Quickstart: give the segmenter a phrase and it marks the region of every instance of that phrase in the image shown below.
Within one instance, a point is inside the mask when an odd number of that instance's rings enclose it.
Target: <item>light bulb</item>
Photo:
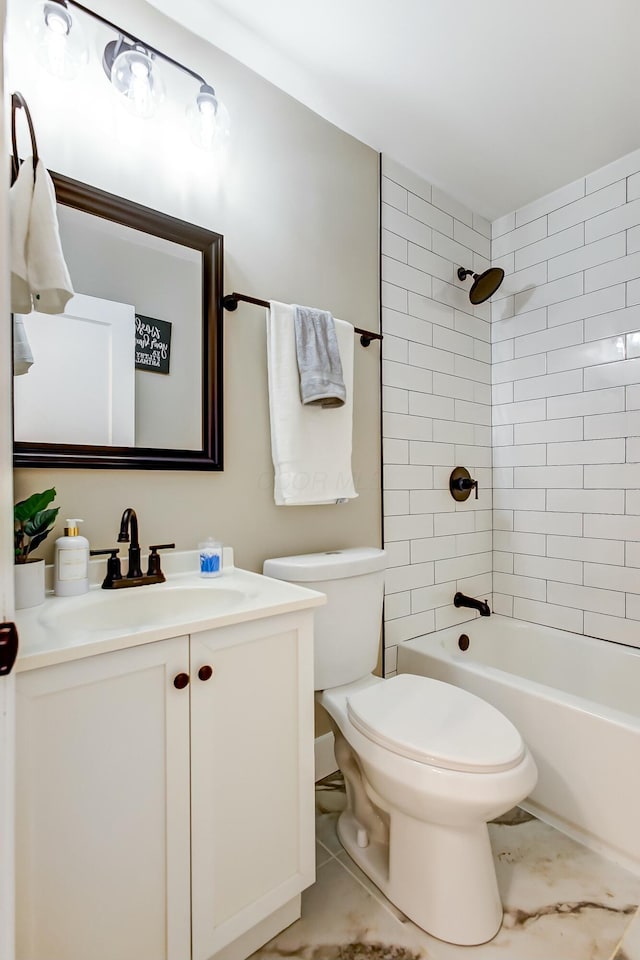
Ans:
[[[216,97],[214,89],[207,84],[203,84],[195,102],[187,110],[191,138],[196,145],[204,149],[212,150],[218,148],[228,139],[230,124],[229,115],[223,103]]]
[[[45,21],[46,25],[54,34],[67,36],[71,28],[71,18],[67,10],[58,6],[57,4],[47,4],[45,8]]]
[[[164,87],[160,73],[150,54],[140,45],[130,46],[122,43],[121,51],[114,59],[111,67],[110,78],[114,87],[125,99],[125,103],[129,110],[140,117],[151,118],[164,98]]]
[[[88,48],[83,28],[77,16],[60,0],[39,0],[31,10],[27,24],[35,40],[35,50],[38,61],[49,72],[58,77],[71,80],[76,78],[88,61]]]

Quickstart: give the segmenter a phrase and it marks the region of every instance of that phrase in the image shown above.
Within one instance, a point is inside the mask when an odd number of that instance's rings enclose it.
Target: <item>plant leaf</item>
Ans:
[[[47,530],[33,537],[28,545],[27,553],[30,553],[36,549],[44,540],[47,536],[50,530]]]
[[[54,509],[40,511],[31,519],[24,524],[24,532],[27,536],[31,537],[48,532],[54,521],[59,511],[59,507]]]
[[[55,488],[51,488],[41,493],[37,493],[32,495],[28,498],[15,504],[14,509],[14,517],[16,521],[23,523],[32,518],[39,512],[45,509],[52,500],[56,497],[56,492]]]

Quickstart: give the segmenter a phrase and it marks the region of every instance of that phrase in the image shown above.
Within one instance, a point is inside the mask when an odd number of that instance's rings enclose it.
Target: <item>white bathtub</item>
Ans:
[[[523,805],[534,814],[640,875],[640,650],[496,615],[490,616],[399,644],[397,671],[429,676],[464,688],[497,706],[518,728],[538,763],[539,785]],[[471,643],[466,653],[458,648],[460,634],[467,634]]]

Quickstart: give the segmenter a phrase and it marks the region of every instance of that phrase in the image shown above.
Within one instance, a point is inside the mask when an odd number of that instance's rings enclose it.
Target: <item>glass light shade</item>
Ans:
[[[115,58],[111,70],[111,81],[114,87],[125,99],[126,105],[131,112],[140,117],[149,118],[153,116],[164,99],[165,93],[163,81],[157,65],[147,51],[140,47],[128,47]]]
[[[35,51],[38,62],[49,72],[58,77],[69,80],[75,79],[88,62],[88,46],[82,25],[76,13],[56,0],[38,0],[30,12],[27,25],[35,40]]]
[[[224,104],[216,97],[212,88],[205,85],[201,89],[194,103],[187,110],[187,114],[191,138],[195,144],[203,149],[213,150],[219,147],[228,140],[230,133],[230,120],[228,112]]]

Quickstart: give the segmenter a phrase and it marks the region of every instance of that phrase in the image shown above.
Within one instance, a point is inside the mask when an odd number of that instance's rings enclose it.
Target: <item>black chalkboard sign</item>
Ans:
[[[136,314],[135,368],[155,373],[168,374],[170,365],[171,331],[172,326],[171,322]]]

